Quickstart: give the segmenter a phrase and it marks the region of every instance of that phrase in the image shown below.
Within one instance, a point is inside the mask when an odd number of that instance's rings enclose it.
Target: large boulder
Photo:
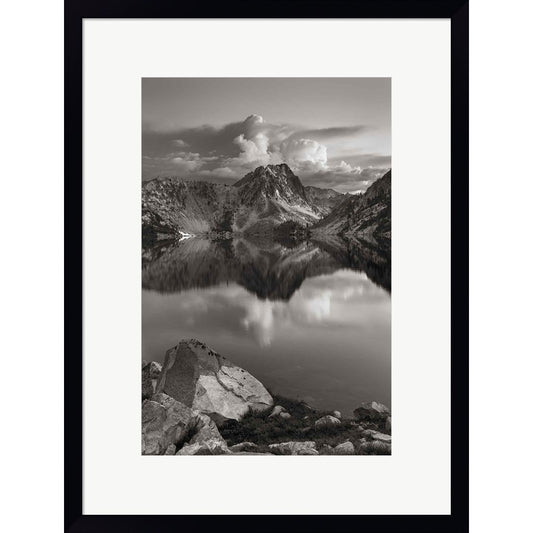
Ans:
[[[143,401],[142,410],[142,453],[146,455],[168,455],[183,454],[182,450],[187,446],[194,445],[194,450],[187,448],[189,452],[195,451],[204,444],[213,454],[213,449],[218,453],[229,453],[227,446],[213,421],[208,417],[186,406],[180,402],[163,393],[156,393],[151,399]]]
[[[142,453],[148,455],[163,455],[171,445],[180,445],[186,438],[191,427],[194,423],[192,410],[183,404],[164,394],[156,394],[149,400],[144,401],[142,407]]]
[[[259,381],[243,369],[235,365],[197,340],[182,340],[177,346],[167,351],[164,364],[156,386],[156,393],[165,393],[185,405],[209,416],[219,425],[228,419],[239,420],[249,411],[260,412],[270,408],[274,403],[272,397]]]
[[[158,378],[161,372],[162,366],[160,363],[153,361],[148,363],[144,363],[142,369],[142,400],[148,399],[154,394]]]
[[[314,441],[305,441],[301,442],[291,441],[282,443],[269,445],[269,449],[276,455],[317,455],[319,454]]]
[[[364,402],[358,407],[354,410],[354,420],[358,422],[360,421],[379,422],[384,421],[390,416],[390,412],[388,408],[384,405],[377,402],[374,401],[370,402]]]
[[[315,427],[323,427],[339,425],[341,423],[339,419],[333,416],[329,415],[326,415],[322,417],[315,421]]]

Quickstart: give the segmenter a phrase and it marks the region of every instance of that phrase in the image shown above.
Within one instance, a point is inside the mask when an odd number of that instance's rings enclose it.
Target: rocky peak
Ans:
[[[239,188],[239,193],[243,202],[250,204],[254,203],[262,199],[278,199],[285,200],[292,204],[295,201],[301,201],[307,203],[307,198],[305,190],[299,178],[295,175],[287,164],[261,166],[256,168],[234,184],[235,187]]]

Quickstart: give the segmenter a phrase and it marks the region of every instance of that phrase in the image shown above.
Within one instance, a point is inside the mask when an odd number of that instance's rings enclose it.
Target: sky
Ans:
[[[142,82],[142,124],[143,146],[142,175],[144,181],[159,176],[175,176],[186,179],[233,183],[257,167],[272,164],[287,163],[304,184],[336,189],[341,192],[357,193],[364,190],[391,167],[391,107],[390,78],[144,78]]]

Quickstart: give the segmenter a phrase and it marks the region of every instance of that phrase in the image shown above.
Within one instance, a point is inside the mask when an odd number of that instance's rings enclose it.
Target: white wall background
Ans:
[[[531,246],[533,182],[530,165],[533,84],[529,56],[533,41],[530,29],[533,7],[527,0],[471,0],[471,14],[471,406],[471,533],[532,531],[530,478],[532,473],[531,377],[533,373],[531,332],[533,291],[529,276],[533,269]],[[4,376],[0,390],[3,436],[0,442],[1,499],[0,529],[11,532],[57,532],[62,530],[62,465],[61,461],[62,351],[62,220],[62,2],[29,0],[23,4],[11,3],[0,8],[0,48],[2,56],[2,81],[0,88],[2,175],[2,208],[0,212],[2,258],[0,262],[2,333],[0,337]]]

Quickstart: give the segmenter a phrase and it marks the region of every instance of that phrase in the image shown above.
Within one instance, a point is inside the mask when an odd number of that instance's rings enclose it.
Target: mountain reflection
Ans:
[[[196,288],[206,288],[222,284],[236,283],[255,295],[261,300],[274,300],[288,301],[301,286],[305,279],[333,273],[339,270],[346,269],[364,273],[374,283],[390,292],[391,284],[390,249],[378,243],[357,242],[347,242],[335,237],[320,241],[312,240],[293,244],[289,246],[270,240],[251,240],[240,238],[216,241],[195,237],[178,242],[168,242],[143,250],[142,273],[142,288],[165,293],[174,293]],[[313,313],[320,312],[328,303],[324,301],[313,304]]]

